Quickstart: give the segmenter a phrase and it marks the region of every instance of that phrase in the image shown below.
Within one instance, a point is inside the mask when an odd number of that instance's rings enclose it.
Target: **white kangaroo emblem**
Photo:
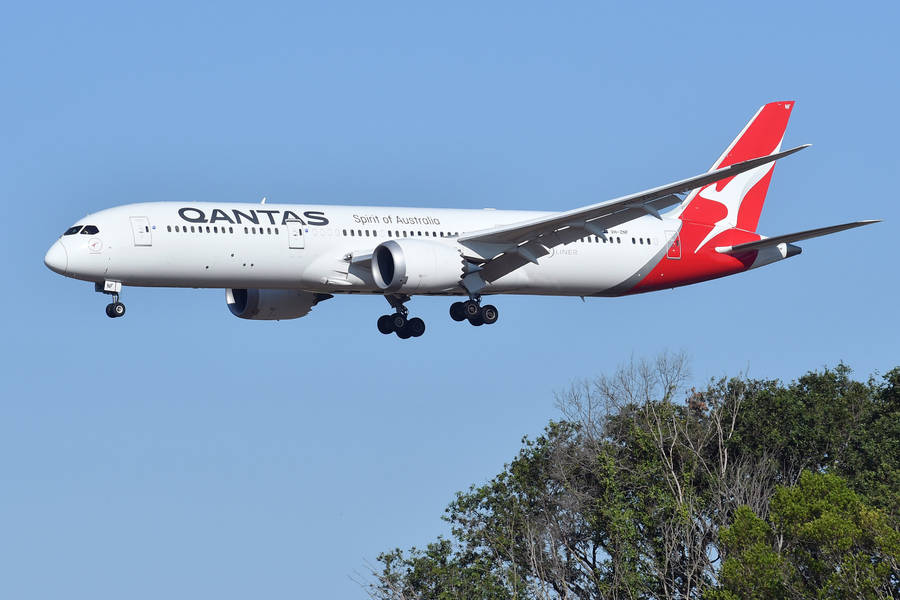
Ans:
[[[726,216],[716,222],[712,229],[694,251],[699,251],[708,241],[723,231],[737,226],[737,217],[742,202],[747,192],[769,173],[774,166],[773,162],[737,175],[732,178],[722,190],[716,190],[716,183],[710,184],[702,189],[697,195],[701,198],[719,203],[726,207],[727,212]]]

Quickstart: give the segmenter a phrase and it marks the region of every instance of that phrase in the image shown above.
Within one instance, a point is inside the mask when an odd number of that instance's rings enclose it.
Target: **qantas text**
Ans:
[[[178,210],[179,216],[184,220],[191,223],[209,223],[226,222],[232,224],[260,224],[261,215],[265,215],[262,219],[262,224],[285,224],[289,220],[299,220],[303,225],[320,226],[328,225],[329,221],[323,212],[317,211],[309,211],[303,212],[302,217],[290,210],[258,209],[252,209],[245,211],[234,209],[213,209],[207,218],[206,211],[191,207],[183,207]]]

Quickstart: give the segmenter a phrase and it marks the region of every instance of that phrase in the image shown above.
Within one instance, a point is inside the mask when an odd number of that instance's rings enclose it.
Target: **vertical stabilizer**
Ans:
[[[774,168],[774,162],[706,186],[691,192],[675,215],[683,221],[713,226],[694,251],[698,250],[711,239],[723,231],[733,228],[755,233]],[[793,101],[767,103],[762,107],[712,166],[711,170],[725,167],[738,162],[772,154],[780,150],[788,121],[794,105]]]

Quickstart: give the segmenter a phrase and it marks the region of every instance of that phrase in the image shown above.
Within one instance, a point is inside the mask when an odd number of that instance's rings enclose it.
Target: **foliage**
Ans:
[[[796,486],[779,486],[771,501],[768,521],[761,519],[746,506],[737,510],[733,524],[720,530],[720,539],[727,555],[721,567],[721,587],[707,595],[713,599],[814,597],[823,598],[884,598],[900,596],[900,534],[883,512],[870,506],[839,476],[803,471]]]
[[[807,374],[786,387],[777,381],[737,378],[712,381],[703,391],[686,390],[687,369],[684,357],[665,355],[653,362],[635,362],[608,376],[573,386],[557,399],[565,420],[550,423],[540,437],[525,440],[516,458],[487,483],[457,494],[444,516],[451,526],[452,540],[441,539],[422,550],[395,551],[379,556],[381,569],[368,589],[373,598],[690,598],[797,597],[826,590],[896,592],[897,515],[900,504],[900,368],[892,370],[881,383],[853,381],[846,366]],[[841,577],[853,573],[852,585]]]

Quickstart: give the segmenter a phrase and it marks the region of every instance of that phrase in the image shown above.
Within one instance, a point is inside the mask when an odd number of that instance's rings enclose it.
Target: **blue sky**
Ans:
[[[426,543],[446,529],[439,517],[455,491],[486,480],[516,453],[521,435],[537,433],[556,414],[552,395],[578,379],[610,371],[621,362],[671,349],[689,353],[697,382],[728,373],[787,379],[844,360],[863,378],[900,364],[897,284],[898,56],[896,3],[704,5],[463,3],[431,8],[421,3],[206,3],[34,3],[9,5],[0,24],[0,192],[5,214],[6,291],[0,300],[5,337],[0,408],[0,596],[12,598],[364,597],[350,577],[384,549]],[[245,322],[229,315],[222,290],[126,289],[127,317],[110,321],[90,285],[54,275],[41,264],[44,251],[68,225],[89,212],[118,204],[153,200],[254,201],[421,206],[568,209],[703,172],[762,103],[797,100],[784,144],[815,143],[813,148],[778,164],[759,229],[771,235],[864,218],[885,218],[882,224],[804,243],[802,256],[754,272],[687,288],[622,299],[499,298],[500,324],[476,329],[449,321],[446,299],[418,298],[409,307],[429,324],[425,337],[406,342],[376,333],[375,320],[388,305],[380,298],[337,298],[297,322]]]

